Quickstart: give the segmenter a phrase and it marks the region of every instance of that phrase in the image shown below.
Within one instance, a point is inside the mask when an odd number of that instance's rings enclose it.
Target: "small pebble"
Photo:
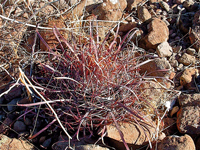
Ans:
[[[17,132],[22,132],[26,130],[26,124],[25,126],[24,122],[20,121],[16,121],[14,124],[13,129]]]
[[[167,11],[167,13],[170,9],[170,6],[165,2],[164,1],[160,1],[159,3],[161,7]]]

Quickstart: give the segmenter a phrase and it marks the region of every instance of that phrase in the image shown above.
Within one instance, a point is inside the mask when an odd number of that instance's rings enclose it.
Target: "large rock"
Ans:
[[[150,125],[145,123],[145,128],[142,124],[143,130],[138,124],[134,123],[129,123],[123,122],[125,123],[119,123],[119,128],[123,134],[124,138],[124,139],[129,146],[130,147],[133,149],[139,148],[140,147],[145,144],[148,144],[148,139],[146,136],[147,135],[151,140],[151,138],[156,131],[155,128]],[[117,128],[112,124],[106,126],[107,130],[107,133],[106,137],[108,137],[112,146],[118,149],[125,149],[125,148],[120,135]],[[148,128],[148,129],[146,128],[147,126]],[[146,135],[145,134],[146,131]]]
[[[196,149],[195,146],[194,142],[190,136],[188,135],[180,136],[172,135],[174,136],[169,136],[165,138],[161,141],[162,142],[158,144],[157,150],[194,150]]]
[[[27,141],[25,141],[21,139],[19,140],[15,138],[12,139],[6,136],[7,135],[0,134],[0,140],[1,138],[0,143],[0,149],[3,150],[9,150],[7,149],[12,150],[33,150],[36,148],[32,145]]]
[[[178,99],[180,106],[184,107],[189,106],[200,106],[200,94],[181,94],[178,98]]]
[[[150,49],[156,49],[157,45],[168,40],[169,32],[169,30],[167,26],[164,21],[161,20],[157,18],[155,18],[147,25],[148,31],[148,33],[141,42],[145,41],[144,42],[143,47],[147,49],[147,50]]]
[[[200,125],[199,120],[200,114],[200,94],[181,94],[178,98],[181,109],[178,111],[177,116],[177,127],[179,131],[179,132],[183,133],[192,134],[200,134]]]
[[[200,128],[199,115],[200,111],[199,110],[199,106],[188,106],[184,107],[180,107],[182,108],[178,111],[177,116],[177,127],[180,133],[195,134],[200,134]]]
[[[149,62],[145,64],[140,67],[140,73],[143,74],[141,75],[146,74],[146,76],[162,77],[169,77],[170,73],[171,66],[169,62],[164,58],[156,58],[158,59],[154,59],[154,60]]]

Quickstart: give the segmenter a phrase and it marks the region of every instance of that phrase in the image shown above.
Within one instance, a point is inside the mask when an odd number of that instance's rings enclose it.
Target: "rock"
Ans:
[[[140,97],[147,100],[150,105],[151,103],[151,106],[147,105],[145,109],[144,107],[144,111],[148,113],[148,114],[152,114],[154,113],[154,109],[155,109],[161,106],[164,102],[168,100],[167,98],[166,98],[168,94],[166,89],[165,89],[157,82],[153,81],[149,81],[149,82],[142,83],[140,86],[140,93],[141,91]]]
[[[192,28],[189,33],[189,38],[191,43],[198,53],[200,50],[200,26],[195,26],[193,30]]]
[[[195,56],[190,55],[186,53],[184,53],[178,60],[179,63],[181,63],[186,66],[190,65],[194,66],[195,64],[196,59]]]
[[[169,30],[166,24],[161,20],[157,18],[155,18],[147,25],[148,31],[148,33],[141,42],[143,42],[144,39],[144,45],[146,45],[142,47],[145,47],[147,49],[156,49],[157,45],[168,40],[169,32]]]
[[[7,108],[9,112],[10,112],[14,111],[17,107],[16,104],[17,106],[17,102],[21,100],[21,98],[15,98],[17,99],[13,99],[12,101],[7,104]]]
[[[161,141],[158,145],[157,150],[196,150],[194,142],[190,136],[188,135],[181,136],[171,135],[173,136],[168,136]]]
[[[173,107],[170,113],[170,117],[171,117],[179,111],[179,107],[178,106],[174,106],[176,107]]]
[[[199,19],[200,14],[200,10],[196,12],[194,16],[192,29],[190,31],[189,36],[191,44],[193,44],[193,46],[196,50],[198,53],[200,49],[200,17]]]
[[[177,127],[180,133],[195,134],[200,134],[200,127],[199,116],[200,118],[199,113],[200,113],[199,110],[199,106],[188,106],[184,107],[181,107],[177,114]]]
[[[146,74],[146,76],[164,77],[168,78],[170,74],[169,70],[171,69],[171,65],[170,65],[169,61],[164,58],[156,58],[158,59],[154,59],[154,60],[149,62],[145,64],[140,67],[140,73],[143,74],[141,75]]]
[[[183,86],[187,89],[191,89],[191,87],[195,87],[194,88],[196,87],[194,81],[194,80],[197,76],[198,74],[198,70],[194,68],[187,68],[187,70],[186,68],[180,78],[180,84]]]
[[[25,126],[24,122],[20,121],[16,121],[13,126],[13,129],[17,132],[22,132],[26,130],[26,124]]]
[[[161,7],[167,11],[168,13],[170,9],[170,7],[166,2],[162,1],[159,2],[159,3]]]
[[[157,46],[156,52],[157,52],[159,57],[170,57],[171,56],[173,51],[171,46],[170,46],[168,42],[164,42],[160,44]]]
[[[155,134],[155,128],[150,125],[149,125],[145,123],[145,126],[143,131],[140,126],[138,124],[134,123],[130,123],[122,122],[124,123],[119,123],[119,128],[123,134],[124,135],[124,139],[129,146],[130,148],[135,149],[140,147],[145,144],[148,144],[148,139],[145,135],[144,130],[146,133],[150,140],[153,134]],[[111,124],[106,126],[107,130],[106,138],[107,137],[108,137],[112,146],[118,149],[125,149],[124,145],[122,141],[118,131],[115,125]],[[148,129],[145,128],[148,127]]]
[[[86,20],[92,20],[94,18],[94,14],[97,18],[95,19],[100,20],[107,20],[105,21],[98,22],[98,26],[99,26],[98,30],[99,36],[101,39],[104,39],[107,33],[110,29],[110,25],[111,26],[115,23],[111,21],[118,21],[122,18],[123,10],[126,8],[127,4],[126,0],[104,0],[102,4],[101,2],[92,12],[92,15],[91,15],[87,17],[86,16]]]
[[[148,9],[145,9],[147,8],[143,6],[139,6],[137,11],[138,17],[142,22],[144,22],[150,19],[151,18],[151,14],[149,13]]]
[[[132,9],[137,7],[138,5],[139,4],[145,2],[144,0],[127,0],[127,7],[130,12]]]
[[[127,32],[132,29],[136,27],[137,27],[137,22],[122,22],[121,24],[120,22],[119,32]]]
[[[200,94],[181,94],[178,98],[180,106],[184,107],[187,106],[200,106]]]
[[[0,135],[0,149],[3,150],[9,150],[7,149],[12,150],[35,150],[35,147],[28,142],[28,140],[26,141],[21,139],[19,140],[15,138],[10,138],[5,135],[1,134]]]

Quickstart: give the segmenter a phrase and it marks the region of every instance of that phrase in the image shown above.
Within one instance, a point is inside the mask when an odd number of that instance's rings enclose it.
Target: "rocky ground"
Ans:
[[[55,114],[51,114],[45,107],[39,105],[30,107],[21,107],[25,104],[36,101],[40,97],[45,96],[44,91],[40,89],[45,87],[37,85],[37,82],[32,82],[40,91],[40,95],[33,91],[33,88],[18,67],[20,66],[31,81],[31,72],[27,73],[26,70],[32,67],[33,59],[33,55],[40,57],[39,52],[47,52],[59,46],[59,42],[56,38],[56,31],[51,29],[56,26],[64,38],[68,39],[73,31],[74,37],[78,35],[89,37],[91,30],[99,36],[99,42],[103,41],[110,30],[111,33],[106,40],[108,45],[116,38],[116,45],[120,45],[121,40],[128,35],[128,38],[121,43],[128,42],[129,49],[133,50],[135,57],[139,57],[141,63],[144,62],[140,67],[139,73],[143,81],[140,85],[138,91],[143,98],[148,99],[148,104],[158,111],[157,115],[153,114],[152,108],[148,107],[138,109],[144,113],[145,122],[139,124],[134,121],[125,122],[125,121],[118,122],[118,128],[112,123],[98,129],[98,132],[89,137],[81,133],[79,141],[75,137],[71,142],[71,146],[75,149],[100,149],[133,149],[178,150],[191,150],[200,149],[200,123],[199,119],[200,113],[200,86],[199,65],[200,35],[200,2],[197,0],[126,0],[65,0],[55,1],[51,0],[47,1],[23,0],[14,1],[10,0],[2,0],[0,10],[1,39],[0,60],[0,134],[1,138],[0,143],[0,149],[22,149],[59,149],[63,150],[69,146],[68,137],[60,128],[60,124],[56,123]],[[35,32],[38,31],[43,39],[37,40]],[[51,105],[58,112],[64,109]],[[129,146],[125,148],[121,134],[128,145]],[[58,56],[59,51],[53,55]],[[36,93],[34,98],[32,93]],[[38,63],[36,59],[33,62]],[[102,135],[104,140],[100,138]]]

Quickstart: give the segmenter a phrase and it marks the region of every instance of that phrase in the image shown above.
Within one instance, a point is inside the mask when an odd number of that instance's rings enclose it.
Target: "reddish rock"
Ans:
[[[158,145],[157,150],[196,150],[195,145],[192,139],[189,135],[180,136],[172,135],[173,136],[169,136],[163,139]]]
[[[20,133],[18,132],[22,132],[26,130],[26,124],[25,126],[24,122],[20,121],[16,121],[13,126],[13,128],[16,132]]]
[[[4,135],[0,134],[0,149],[3,150],[35,150],[35,147],[27,141],[21,139],[19,140],[15,138],[10,138]]]
[[[154,59],[154,60],[149,62],[145,64],[140,67],[140,73],[143,75],[145,72],[146,76],[154,76],[165,77],[169,77],[170,73],[171,66],[169,62],[164,58],[157,58],[159,59]]]
[[[148,144],[148,138],[146,137],[144,132],[146,132],[146,133],[150,140],[151,138],[156,131],[154,127],[145,123],[145,127],[142,129],[138,124],[134,123],[127,123],[123,122],[125,123],[119,123],[119,128],[123,134],[124,135],[124,139],[129,146],[133,149],[140,147],[145,144]],[[114,127],[116,126],[112,124],[106,126],[107,130],[107,133],[106,138],[107,136],[110,140],[110,141],[115,148],[121,149],[125,149],[124,145],[123,144],[122,140],[116,127]],[[148,129],[146,128],[147,126],[148,128]]]
[[[180,107],[182,108],[178,111],[177,116],[177,127],[180,133],[195,134],[200,134],[200,130],[199,113],[200,113],[199,110],[199,106],[188,106],[184,107]]]
[[[145,2],[145,0],[127,0],[127,7],[130,12],[133,8],[135,8],[140,4]]]
[[[144,44],[145,48],[148,49],[156,49],[157,45],[168,40],[169,32],[169,30],[167,26],[164,21],[161,20],[157,18],[155,18],[148,24],[147,29],[148,27],[148,34],[143,38],[145,39],[143,39],[145,43]]]
[[[119,32],[127,32],[132,29],[136,27],[137,27],[137,22],[122,22],[121,24],[120,22]]]
[[[97,8],[92,11],[93,14],[97,16],[97,19],[101,20],[105,20],[118,21],[120,18],[121,20],[122,14],[124,9],[126,8],[127,4],[126,0],[104,0],[103,3],[100,4]]]

